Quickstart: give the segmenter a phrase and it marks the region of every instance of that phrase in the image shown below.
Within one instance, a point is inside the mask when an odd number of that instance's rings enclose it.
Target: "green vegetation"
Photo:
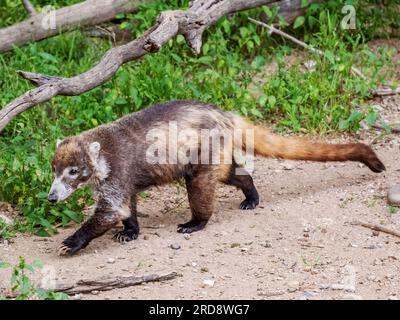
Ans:
[[[51,291],[47,291],[43,289],[36,287],[29,277],[28,272],[34,273],[37,269],[41,269],[43,265],[40,261],[36,260],[31,264],[26,263],[25,259],[21,256],[18,263],[13,266],[6,262],[0,260],[0,269],[12,268],[11,283],[11,292],[16,300],[38,299],[43,300],[63,300],[68,299],[68,295],[64,293],[59,293]],[[4,300],[5,297],[0,296],[0,300]]]
[[[259,121],[267,122],[278,129],[321,134],[337,130],[358,130],[360,121],[366,119],[371,125],[379,116],[375,110],[365,105],[368,89],[383,81],[382,74],[390,78],[388,63],[392,52],[383,50],[375,54],[367,48],[366,41],[382,34],[377,26],[383,21],[394,29],[399,26],[399,18],[389,10],[396,1],[390,2],[384,11],[368,9],[364,1],[330,1],[322,5],[316,4],[309,5],[302,1],[308,12],[290,27],[276,15],[276,9],[261,8],[223,18],[205,34],[202,54],[196,58],[180,35],[169,42],[159,53],[147,55],[141,60],[124,65],[110,81],[100,87],[78,97],[58,97],[20,115],[9,124],[0,136],[0,200],[13,204],[23,214],[23,219],[14,226],[14,230],[33,232],[40,235],[53,234],[58,226],[64,226],[72,221],[81,222],[83,206],[89,204],[91,197],[88,190],[80,190],[66,203],[49,206],[46,197],[51,181],[51,162],[56,140],[114,120],[125,114],[139,110],[152,103],[176,99],[195,99],[213,103]],[[12,52],[0,54],[0,105],[3,106],[31,87],[28,82],[17,77],[15,71],[19,69],[53,75],[71,76],[85,71],[92,67],[111,46],[108,40],[87,37],[78,30],[16,49]],[[323,58],[311,54],[307,57],[316,61],[316,71],[302,71],[302,67],[298,62],[290,67],[285,66],[285,57],[293,52],[295,45],[277,36],[269,36],[267,31],[249,22],[248,17],[258,18],[262,11],[289,33],[326,52]],[[119,16],[125,19],[120,26],[131,30],[136,37],[153,24],[158,13],[166,9],[187,7],[188,1],[170,0],[144,5],[138,13]],[[0,10],[0,27],[8,26],[27,17],[18,0],[3,0]],[[344,30],[340,28],[343,3],[353,3],[357,13],[357,30]],[[271,61],[277,61],[278,71],[270,75],[254,95],[248,87],[255,84],[253,80]],[[78,2],[70,0],[31,1],[38,7],[50,4],[59,7]],[[351,64],[356,64],[371,79],[366,81],[350,73]],[[11,237],[12,231],[0,223],[0,237]]]

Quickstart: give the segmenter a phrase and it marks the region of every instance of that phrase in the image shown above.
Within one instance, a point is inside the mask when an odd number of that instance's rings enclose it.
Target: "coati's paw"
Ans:
[[[208,221],[200,221],[192,219],[188,222],[183,224],[179,224],[178,227],[177,232],[180,233],[191,233],[197,231],[198,231],[204,228]]]
[[[71,249],[71,248],[65,245],[62,245],[58,250],[58,254],[59,256],[63,256],[70,255]]]
[[[130,229],[126,230],[123,230],[119,232],[114,235],[114,239],[121,243],[125,243],[130,241],[135,240],[138,238],[139,232],[138,230]]]
[[[245,200],[241,202],[240,207],[241,210],[251,210],[256,208],[259,203],[259,200],[257,199],[245,199]]]
[[[75,246],[76,247],[71,247],[71,246],[64,243],[63,243],[60,248],[59,247],[58,254],[59,256],[63,256],[72,255],[81,249],[81,247]]]
[[[84,247],[85,247],[85,245],[83,241],[77,241],[73,239],[67,238],[68,239],[64,240],[59,248],[58,253],[59,256],[63,256],[72,255],[74,254]]]

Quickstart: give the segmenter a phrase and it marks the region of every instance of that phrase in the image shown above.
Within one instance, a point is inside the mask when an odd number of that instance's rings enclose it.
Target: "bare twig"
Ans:
[[[400,232],[375,224],[361,222],[359,221],[355,221],[350,224],[355,225],[357,225],[374,230],[374,231],[378,231],[386,233],[400,238]]]
[[[58,95],[73,96],[82,94],[108,81],[116,72],[121,65],[131,61],[136,60],[147,54],[159,51],[162,46],[172,38],[179,34],[183,35],[191,48],[198,54],[201,49],[203,32],[223,16],[232,13],[274,3],[280,5],[272,0],[196,0],[191,2],[188,10],[163,11],[157,19],[157,23],[137,39],[121,46],[110,49],[96,66],[84,73],[71,78],[49,76],[20,71],[19,75],[29,80],[38,87],[28,91],[5,106],[0,112],[0,133],[14,117],[36,105],[47,101]],[[285,7],[293,6],[293,10],[299,10],[301,0],[285,0]]]
[[[268,29],[270,34],[274,33],[279,35],[285,38],[306,49],[321,56],[325,56],[324,52],[318,49],[314,48],[300,40],[278,29],[271,25],[266,24],[260,21],[250,18],[248,18],[250,21],[256,24],[266,28]],[[352,65],[351,69],[353,73],[366,80],[366,76],[357,68],[353,66]]]
[[[58,287],[51,291],[57,292],[61,292],[65,293],[69,295],[90,293],[93,291],[105,291],[139,285],[143,283],[152,282],[158,282],[171,280],[181,275],[176,272],[171,272],[163,275],[152,274],[143,276],[131,276],[108,278],[101,279],[95,280],[80,280],[76,283],[72,285],[65,285]],[[9,299],[15,299],[18,295],[15,293],[5,293],[5,297]]]
[[[22,3],[27,12],[30,17],[31,17],[37,14],[37,13],[34,7],[29,0],[22,0]]]
[[[172,272],[167,274],[161,275],[153,274],[142,276],[131,276],[110,278],[95,280],[80,280],[74,285],[57,288],[55,291],[58,292],[63,292],[67,294],[89,293],[95,290],[98,291],[107,291],[115,289],[133,286],[149,282],[156,282],[165,281],[173,279],[178,276],[178,272]]]
[[[386,130],[385,128],[379,125],[373,124],[375,125],[370,126],[373,128],[379,130]],[[392,133],[400,133],[400,129],[396,128],[392,128],[390,127],[391,134]]]
[[[400,94],[400,87],[398,87],[395,89],[393,89],[389,87],[380,87],[380,88],[373,90],[372,93],[375,96],[388,96],[393,95]]]

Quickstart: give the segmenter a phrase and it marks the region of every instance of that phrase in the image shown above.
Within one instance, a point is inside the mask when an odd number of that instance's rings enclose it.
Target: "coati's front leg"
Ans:
[[[95,213],[72,235],[63,241],[58,253],[61,255],[65,255],[69,254],[71,255],[84,248],[89,244],[91,240],[100,236],[113,227],[123,219],[130,216],[130,206],[126,203],[130,202],[121,203],[117,208],[109,204],[107,200],[101,199],[96,206]]]
[[[240,167],[234,162],[230,167],[230,169],[227,175],[220,181],[226,184],[235,186],[241,189],[246,199],[242,201],[239,207],[243,210],[255,209],[259,203],[259,195],[255,186],[254,185],[252,177],[245,171],[245,169]],[[241,172],[236,172],[238,168]]]
[[[212,215],[214,208],[214,198],[215,194],[216,180],[214,172],[210,171],[211,172],[202,172],[192,177],[185,177],[190,207],[192,214],[191,220],[186,223],[178,225],[178,233],[191,233],[203,229]]]
[[[131,207],[130,205],[131,216],[128,218],[122,221],[124,228],[123,230],[116,233],[114,237],[115,239],[121,243],[125,243],[137,239],[139,234],[139,226],[137,218],[137,197],[138,196],[134,195],[131,200]]]

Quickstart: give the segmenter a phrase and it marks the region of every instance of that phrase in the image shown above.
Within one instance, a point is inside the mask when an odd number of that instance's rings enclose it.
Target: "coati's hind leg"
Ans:
[[[210,171],[197,173],[195,176],[185,178],[190,206],[192,214],[191,220],[186,223],[178,225],[177,231],[180,233],[191,233],[203,229],[212,215],[214,208],[214,201],[216,182],[215,175],[212,168]]]
[[[135,194],[132,198],[130,207],[131,215],[130,217],[122,221],[124,228],[122,231],[117,232],[114,236],[115,239],[121,243],[125,243],[137,239],[139,234],[139,226],[137,218],[137,213],[136,196]]]
[[[240,209],[245,210],[254,209],[259,203],[259,195],[254,185],[252,177],[246,172],[244,168],[242,168],[234,162],[230,167],[228,172],[221,177],[220,181],[228,185],[232,185],[237,187],[241,189],[245,196],[245,200],[240,203]]]

